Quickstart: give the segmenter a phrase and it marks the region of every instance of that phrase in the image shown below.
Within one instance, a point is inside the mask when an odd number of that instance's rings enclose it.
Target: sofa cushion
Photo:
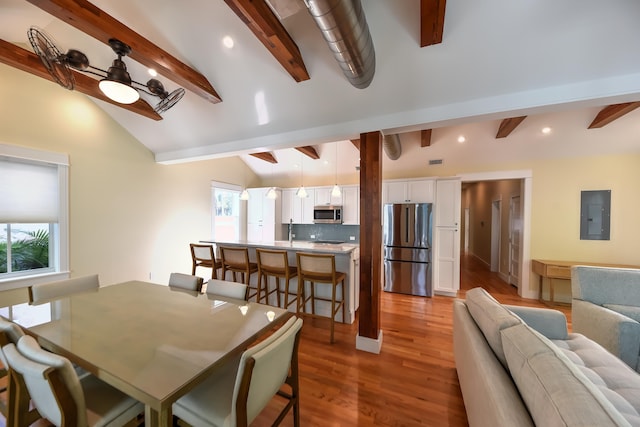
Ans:
[[[640,323],[640,307],[634,306],[615,304],[603,304],[603,306],[611,310],[615,311],[636,321]]]
[[[505,368],[508,367],[502,345],[501,330],[522,323],[520,318],[504,307],[482,288],[478,287],[467,291],[465,299],[467,307],[475,322],[479,327],[492,350]]]
[[[640,376],[624,362],[610,353],[603,347],[581,334],[572,333],[567,340],[551,340],[585,375],[625,417],[633,425],[640,425]]]
[[[501,331],[503,346],[510,372],[536,425],[551,426],[629,426],[634,420],[633,416],[629,422],[618,409],[588,377],[552,342],[525,324],[521,324]],[[627,369],[626,373],[634,373]]]

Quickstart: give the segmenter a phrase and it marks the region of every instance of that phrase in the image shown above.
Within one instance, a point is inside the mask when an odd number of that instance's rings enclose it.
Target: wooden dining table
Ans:
[[[137,281],[131,281],[115,285],[102,287],[95,291],[79,293],[40,305],[24,305],[0,309],[0,314],[23,326],[28,334],[35,336],[44,348],[62,355],[107,383],[145,404],[145,426],[172,426],[172,404],[218,369],[225,369],[225,363],[236,357],[253,342],[285,322],[292,314],[281,308],[239,300],[214,298],[205,294],[174,289],[167,286]]]

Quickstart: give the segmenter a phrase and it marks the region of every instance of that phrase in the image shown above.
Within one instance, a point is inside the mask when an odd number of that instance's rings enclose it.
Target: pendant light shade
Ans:
[[[241,201],[242,200],[249,200],[250,197],[248,192],[246,188],[244,188],[239,197]]]
[[[297,197],[302,198],[306,198],[309,196],[304,186],[302,186],[297,190],[296,195]]]
[[[276,199],[277,197],[277,193],[274,187],[271,187],[267,192],[267,193],[266,197],[270,199]]]
[[[309,197],[309,196],[303,184],[303,166],[304,158],[301,154],[301,161],[300,178],[301,184],[299,188],[296,193],[296,196],[300,198],[305,198]]]

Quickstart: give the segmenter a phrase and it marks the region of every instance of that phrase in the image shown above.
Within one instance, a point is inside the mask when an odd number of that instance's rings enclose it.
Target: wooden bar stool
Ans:
[[[216,270],[222,268],[222,263],[216,260],[213,247],[212,245],[202,244],[194,244],[190,244],[190,248],[192,259],[192,275],[195,275],[197,266],[198,267],[212,268],[211,279],[216,279],[217,275]]]
[[[334,343],[334,329],[335,317],[339,310],[342,309],[342,319],[345,320],[345,284],[346,274],[342,272],[337,272],[335,268],[335,254],[325,254],[296,252],[298,271],[298,298],[297,311],[299,315],[301,309],[305,314],[307,302],[310,302],[311,308],[311,317],[327,317],[315,314],[316,309],[315,304],[316,300],[323,301],[331,302],[331,312],[329,316],[331,320],[330,333],[330,342]],[[316,283],[327,284],[332,285],[331,298],[321,297],[315,297],[315,287]],[[310,293],[309,297],[305,297],[305,282],[310,282]],[[337,301],[336,296],[338,285],[341,285],[341,299]]]
[[[287,251],[283,250],[256,249],[257,262],[258,266],[258,281],[264,285],[265,297],[268,305],[268,298],[272,293],[276,292],[278,306],[281,306],[281,279],[284,279],[284,304],[283,308],[287,309],[293,302],[297,301],[297,292],[289,301],[290,295],[290,279],[297,276],[297,267],[288,265],[288,255]],[[269,277],[274,277],[276,286],[273,290],[269,291]]]
[[[255,287],[251,287],[250,280],[251,274],[258,272],[258,268],[257,263],[249,261],[249,252],[247,247],[223,246],[219,246],[222,265],[222,279],[226,281],[226,275],[227,271],[231,271],[234,283],[238,281],[235,273],[240,273],[241,283],[248,285],[247,300],[255,296],[258,303],[260,299],[260,283],[259,280]],[[251,290],[256,290],[252,294]]]

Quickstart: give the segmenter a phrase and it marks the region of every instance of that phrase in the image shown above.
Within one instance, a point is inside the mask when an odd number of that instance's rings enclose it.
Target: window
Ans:
[[[35,150],[22,147],[0,144],[0,283],[18,279],[23,280],[36,276],[68,271],[68,226],[67,222],[68,200],[67,180],[68,174],[68,160],[66,155]]]
[[[240,239],[240,202],[239,198],[241,190],[239,186],[235,185],[218,182],[212,182],[212,239],[220,241],[232,241]]]

